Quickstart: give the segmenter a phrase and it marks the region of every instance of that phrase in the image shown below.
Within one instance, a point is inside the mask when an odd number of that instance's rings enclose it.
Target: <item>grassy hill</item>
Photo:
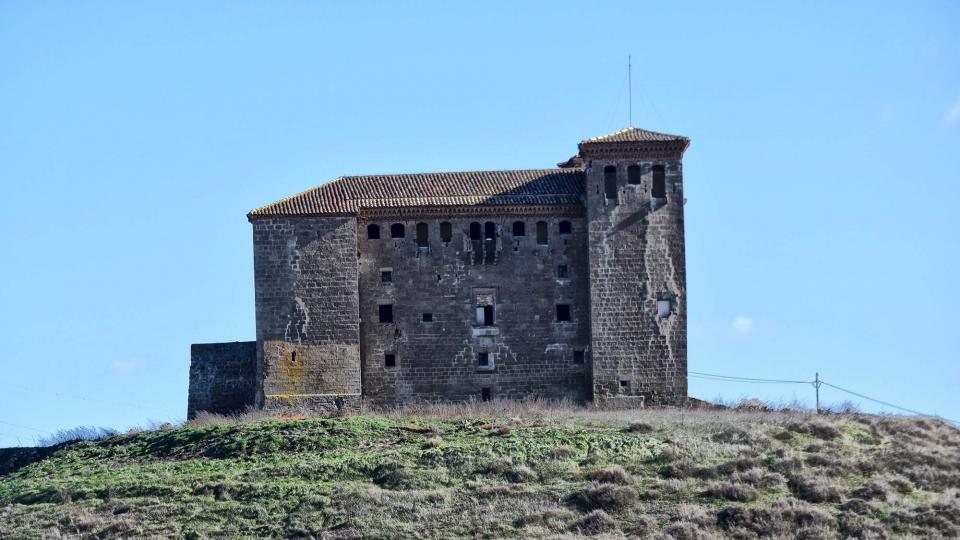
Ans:
[[[102,441],[66,443],[46,450],[10,449],[0,451],[0,538],[222,537],[385,538],[410,537],[652,537],[683,539],[723,537],[875,538],[879,537],[960,537],[960,431],[936,420],[850,414],[817,417],[806,413],[693,410],[605,412],[496,404],[374,416],[208,423],[115,436]]]

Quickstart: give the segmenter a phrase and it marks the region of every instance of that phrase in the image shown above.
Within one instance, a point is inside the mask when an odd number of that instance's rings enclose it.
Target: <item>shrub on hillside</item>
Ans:
[[[826,502],[839,502],[844,494],[844,488],[829,478],[802,473],[791,476],[788,482],[788,486],[793,494],[800,499],[805,501],[817,503]]]
[[[626,485],[632,484],[632,478],[621,466],[615,465],[613,466],[593,471],[586,475],[588,479],[603,483]]]
[[[637,499],[637,494],[635,490],[629,487],[603,483],[591,483],[568,497],[568,501],[585,511],[597,510],[614,511],[624,509]]]
[[[615,530],[618,528],[617,521],[602,510],[594,510],[587,514],[580,520],[574,523],[570,528],[574,531],[584,533],[590,535],[595,535]]]
[[[756,500],[758,493],[755,488],[747,484],[726,481],[724,482],[716,482],[712,484],[704,491],[704,495],[712,497],[744,502]]]

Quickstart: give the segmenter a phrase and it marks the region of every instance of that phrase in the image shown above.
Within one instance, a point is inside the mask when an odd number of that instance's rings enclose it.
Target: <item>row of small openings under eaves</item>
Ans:
[[[482,224],[478,222],[472,222],[464,233],[471,241],[495,241],[498,237],[498,229],[496,223],[488,221]],[[430,226],[426,223],[422,222],[415,225],[415,238],[417,247],[422,248],[429,247],[430,239]],[[540,245],[549,245],[550,228],[548,223],[544,221],[538,221],[535,225],[536,242]],[[448,222],[440,222],[439,227],[439,233],[440,241],[445,244],[452,241],[453,233],[453,225]],[[514,221],[510,228],[512,236],[516,238],[527,237],[526,221]],[[404,239],[406,235],[406,226],[401,223],[393,223],[389,228],[390,239]],[[571,221],[563,220],[557,224],[557,235],[562,236],[569,236],[574,233]],[[367,240],[380,240],[382,233],[380,224],[367,224]]]
[[[494,354],[488,351],[481,351],[476,354],[476,368],[480,371],[494,371],[495,367]],[[574,349],[569,359],[572,364],[579,365],[585,364],[587,356],[586,350],[582,349]],[[389,368],[394,368],[398,367],[397,355],[393,352],[385,352],[383,356],[384,367]]]
[[[480,327],[489,327],[496,326],[494,305],[483,305],[476,308],[476,325]],[[380,323],[387,324],[395,322],[394,304],[378,304],[378,320]],[[555,322],[572,322],[572,308],[570,304],[555,304]],[[420,321],[426,323],[430,323],[434,322],[434,317],[432,312],[422,312],[420,316]]]
[[[657,199],[661,199],[666,198],[667,191],[665,169],[664,165],[653,165],[651,168],[651,184],[650,193],[652,198]],[[617,167],[608,164],[603,170],[605,198],[609,199],[616,200],[618,192],[618,178]],[[638,165],[630,165],[627,169],[627,185],[638,185],[642,184],[642,168]],[[678,188],[675,184],[674,191]]]
[[[382,268],[380,271],[380,282],[384,285],[392,285],[394,281],[394,273],[392,268]],[[556,266],[555,279],[569,279],[570,277],[569,265],[564,264]],[[437,274],[437,282],[441,281],[441,275]]]

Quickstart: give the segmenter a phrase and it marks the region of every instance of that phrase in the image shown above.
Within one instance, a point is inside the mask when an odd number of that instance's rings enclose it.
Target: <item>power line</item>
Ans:
[[[28,426],[23,425],[4,421],[0,420],[0,424],[3,424],[24,429],[35,431],[42,433],[49,434],[53,434],[52,432],[35,428]]]
[[[737,382],[777,383],[782,384],[811,384],[811,381],[795,380],[766,379],[734,376],[692,371],[688,371],[688,373],[706,378],[708,377],[718,380],[729,380]]]
[[[821,380],[821,384],[858,397],[886,406],[890,407],[916,415],[939,418],[952,422],[956,424],[960,424],[958,421],[942,417],[938,415],[933,415],[906,408],[861,394],[829,383]]]
[[[815,386],[824,385],[849,394],[886,406],[915,415],[928,417],[939,418],[955,424],[960,424],[960,421],[954,420],[937,415],[929,414],[903,407],[843,388],[827,382],[819,378],[819,373],[814,381],[769,379],[735,376],[701,372],[693,371],[688,371],[689,376],[694,378],[724,382],[754,383],[763,384],[810,384]]]

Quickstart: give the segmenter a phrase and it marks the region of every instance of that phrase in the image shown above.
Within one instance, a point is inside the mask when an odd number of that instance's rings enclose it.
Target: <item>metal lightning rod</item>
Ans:
[[[628,127],[633,127],[632,120],[632,59],[631,55],[628,55],[628,94],[629,112]]]

